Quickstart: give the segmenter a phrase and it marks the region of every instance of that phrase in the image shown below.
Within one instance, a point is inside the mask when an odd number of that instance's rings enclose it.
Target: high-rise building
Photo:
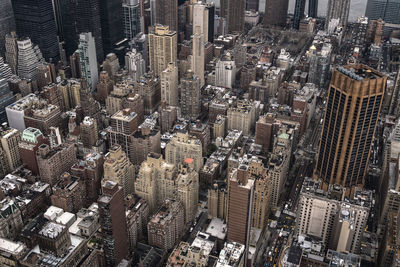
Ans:
[[[36,79],[36,69],[39,63],[39,62],[43,60],[41,52],[37,46],[34,46],[29,38],[25,38],[17,41],[18,49],[18,55],[17,72],[19,77],[29,80],[33,80]]]
[[[132,153],[130,159],[132,163],[136,165],[140,165],[144,161],[146,160],[149,153],[154,153],[161,154],[161,138],[160,131],[156,128],[146,127],[142,127],[133,134],[131,138],[131,144],[130,142],[131,150],[135,152]]]
[[[177,180],[176,181],[177,199],[183,204],[185,212],[185,223],[193,222],[196,217],[198,201],[199,187],[199,173],[192,169],[193,165],[193,159],[187,158],[184,163],[179,165],[178,172]]]
[[[259,9],[260,0],[246,0],[246,10],[250,10],[257,11],[258,13]]]
[[[5,59],[8,64],[9,64],[13,74],[17,74],[18,54],[18,47],[17,42],[18,38],[16,34],[16,32],[11,32],[6,34],[5,39],[5,48],[6,50],[5,55]]]
[[[98,198],[100,224],[102,231],[104,255],[108,266],[117,266],[124,258],[128,256],[128,247],[129,249],[128,235],[126,223],[123,189],[115,182],[111,181],[104,181],[102,188],[102,195]]]
[[[266,2],[263,22],[264,26],[285,26],[286,24],[288,8],[289,0],[267,0]]]
[[[30,170],[36,175],[39,174],[38,164],[37,163],[36,152],[41,144],[48,143],[41,131],[39,129],[30,127],[24,130],[22,134],[21,140],[18,145],[21,159],[24,166]]]
[[[299,29],[300,23],[300,21],[304,18],[305,14],[304,15],[305,9],[306,0],[296,0],[295,5],[295,9],[293,21],[293,28],[298,29]]]
[[[237,242],[243,244],[247,247],[250,240],[249,239],[252,220],[252,202],[254,191],[254,180],[249,178],[248,170],[248,166],[242,165],[235,169],[229,174],[228,187],[228,208],[227,219],[228,223],[227,240],[230,242]]]
[[[187,117],[192,120],[196,120],[200,116],[201,110],[201,81],[199,77],[193,73],[190,69],[181,80],[181,107],[182,115]]]
[[[350,0],[329,0],[327,10],[327,12],[325,24],[325,29],[328,29],[329,23],[330,23],[332,19],[339,19],[339,25],[344,26],[344,28],[347,24],[349,16],[350,6]]]
[[[246,0],[221,0],[220,7],[221,12],[221,16],[225,18],[226,19],[227,31],[230,32],[240,32],[244,30],[244,28],[245,20],[244,22],[246,4]]]
[[[114,53],[108,53],[105,59],[102,64],[102,69],[108,73],[111,78],[111,79],[115,80],[116,77],[115,76],[118,72],[120,70],[120,66],[118,58],[116,54]]]
[[[125,58],[125,66],[130,76],[133,80],[137,80],[146,73],[146,63],[144,59],[143,58],[142,54],[135,49],[133,48],[132,50],[127,52]]]
[[[308,16],[313,18],[317,18],[318,16],[318,0],[309,0],[308,9]]]
[[[52,206],[55,206],[62,209],[66,212],[77,213],[80,209],[84,207],[85,203],[86,190],[84,181],[78,177],[72,176],[69,172],[64,172],[58,179],[57,183],[52,187],[52,194],[50,198]]]
[[[18,36],[29,37],[32,41],[32,42],[38,45],[41,50],[46,61],[51,61],[56,62],[59,58],[59,49],[57,35],[57,31],[53,8],[51,0],[13,0],[12,3],[17,31]]]
[[[5,108],[14,102],[15,100],[13,93],[11,92],[7,81],[0,69],[0,122],[2,122],[2,123],[7,121],[7,118]],[[2,58],[0,58],[1,62]]]
[[[351,187],[364,184],[370,153],[370,149],[372,144],[384,94],[386,85],[386,77],[377,71],[363,65],[352,65],[335,69],[332,76],[326,108],[317,162],[314,175],[324,181],[325,185],[332,184],[339,184],[346,187]]]
[[[136,195],[129,195],[125,198],[126,216],[128,236],[129,238],[130,251],[133,251],[136,247],[138,241],[142,240],[145,236],[147,232],[147,225],[149,217],[149,208],[145,200],[141,198]]]
[[[178,105],[178,86],[179,82],[178,77],[178,68],[174,62],[170,62],[165,70],[162,71],[160,79],[161,79],[161,101],[165,101],[166,105],[173,106],[177,107]]]
[[[387,23],[396,24],[400,24],[400,2],[395,0],[368,0],[365,16],[369,18],[370,20],[374,20],[381,19]]]
[[[171,31],[178,31],[178,1],[172,0],[157,0],[159,1],[154,1],[155,7],[155,23],[153,22],[152,24],[159,24],[168,26]]]
[[[62,173],[69,171],[71,167],[75,164],[77,160],[76,158],[75,145],[72,143],[64,143],[60,145],[55,147],[50,147],[49,145],[45,144],[40,145],[38,150],[36,154],[39,172],[41,180],[42,181],[51,185],[55,184]]]
[[[166,147],[165,153],[166,157],[166,161],[175,165],[177,167],[179,163],[183,163],[186,158],[190,158],[194,159],[194,169],[198,172],[203,165],[202,149],[202,145],[200,140],[191,136],[187,133],[178,132],[176,136],[173,137]]]
[[[79,38],[76,37],[81,33],[90,32],[94,39],[96,54],[97,62],[102,62],[104,58],[105,52],[104,54],[102,35],[102,29],[100,13],[100,4],[99,0],[87,0],[83,1],[75,1],[75,9],[71,10],[75,12],[75,19],[73,22],[73,26],[76,31],[73,35],[79,45]],[[69,12],[66,16],[70,16]],[[121,28],[121,25],[117,26]],[[64,0],[60,2],[65,2]]]
[[[79,36],[79,41],[78,50],[80,61],[80,69],[82,78],[85,78],[92,91],[96,90],[96,86],[98,81],[98,64],[96,55],[96,51],[95,40],[90,31],[86,33],[81,33]]]
[[[14,15],[12,7],[11,0],[2,0],[0,3],[1,8],[0,11],[0,55],[5,55],[6,50],[5,49],[5,36],[11,32],[15,31],[15,24]]]
[[[242,131],[244,135],[250,135],[252,132],[252,128],[256,121],[257,107],[257,103],[252,101],[244,100],[239,100],[227,110],[227,126],[228,130],[233,130],[233,129]]]
[[[200,87],[203,87],[205,82],[204,79],[205,58],[204,53],[204,35],[201,31],[201,27],[199,26],[194,27],[194,34],[192,40],[193,45],[192,54],[192,59],[191,66],[194,73],[200,80]],[[199,11],[196,9],[195,7],[195,11]],[[204,8],[203,11],[201,12],[204,12]]]
[[[185,229],[184,214],[184,208],[181,202],[173,199],[166,199],[160,207],[157,213],[152,216],[149,221],[147,226],[148,230],[148,241],[150,245],[155,246],[167,250],[172,249],[183,234]]]
[[[176,31],[172,31],[168,26],[157,25],[149,30],[149,62],[150,68],[156,76],[160,75],[162,71],[166,69],[169,63],[171,62],[175,63],[177,59],[177,35]],[[167,12],[164,9],[163,12]]]
[[[122,28],[123,22],[123,10],[121,0],[99,0],[100,14],[101,30],[102,34],[103,48],[105,54],[112,52],[116,44],[121,41],[124,37],[123,26]]]
[[[227,88],[232,88],[236,79],[236,66],[235,62],[232,58],[231,54],[228,52],[226,55],[222,56],[218,62],[217,63],[215,69],[215,74],[216,86],[219,86]]]
[[[80,125],[81,135],[81,140],[84,146],[85,147],[90,148],[93,146],[95,146],[98,140],[98,132],[97,121],[93,118],[86,116]]]
[[[208,17],[208,33],[204,33],[209,35],[208,36],[206,39],[208,42],[213,43],[214,39],[214,33],[215,29],[214,29],[215,11],[215,4],[212,2],[207,2],[206,5],[206,17]]]
[[[129,160],[125,153],[119,145],[114,145],[109,149],[109,153],[105,155],[104,170],[104,179],[106,180],[113,181],[121,185],[125,196],[129,194],[133,194],[134,190],[134,179],[135,181],[134,174],[134,166]]]
[[[149,153],[146,161],[142,162],[135,183],[135,194],[138,195],[148,203],[150,212],[152,214],[156,211],[158,206],[162,204],[162,202],[168,198],[176,198],[176,192],[175,182],[176,174],[176,169],[174,165],[170,164],[163,160],[162,155],[153,153]]]
[[[138,81],[134,81],[133,92],[131,93],[140,95],[143,101],[143,110],[145,114],[151,114],[155,112],[158,108],[160,104],[161,100],[161,87],[160,78],[156,77],[150,72],[142,76]]]
[[[18,168],[21,164],[21,159],[19,150],[18,145],[21,139],[21,134],[18,130],[10,128],[8,129],[3,129],[0,134],[0,139],[1,145],[4,151],[7,158],[8,164],[8,168],[9,172],[10,172]]]
[[[106,71],[101,71],[100,74],[99,78],[99,82],[97,84],[97,97],[98,101],[104,104],[107,98],[110,94],[112,91],[114,87],[114,83],[113,80],[110,79],[110,77]]]
[[[142,28],[144,28],[144,21],[142,20],[141,7],[139,1],[140,0],[123,0],[122,6],[123,12],[124,37],[130,40],[132,40],[138,33],[142,32]]]

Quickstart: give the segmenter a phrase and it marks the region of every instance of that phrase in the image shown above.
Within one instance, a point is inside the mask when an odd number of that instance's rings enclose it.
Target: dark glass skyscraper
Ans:
[[[293,28],[298,29],[299,29],[300,22],[304,17],[305,8],[306,0],[296,0],[295,4],[295,8],[293,24]]]
[[[308,16],[314,18],[316,18],[318,15],[318,0],[309,0],[308,12]]]
[[[372,144],[385,90],[387,78],[382,74],[364,65],[348,65],[350,66],[336,68],[333,73],[329,89],[322,132],[317,160],[316,168],[314,173],[316,177],[322,179],[326,188],[330,184],[337,184],[351,188],[364,184]]]
[[[251,10],[258,11],[259,9],[259,4],[260,0],[246,0],[246,10]]]
[[[17,33],[19,37],[29,37],[33,43],[38,45],[44,57],[48,61],[52,60],[55,61],[59,59],[59,49],[58,44],[56,24],[51,0],[12,0],[12,6],[14,11]]]
[[[109,53],[113,50],[115,44],[120,41],[124,38],[123,27],[123,19],[122,0],[99,0],[100,5],[101,28],[102,32],[103,48],[105,55]]]
[[[175,0],[158,0],[156,1],[155,2],[155,17],[156,23],[164,25],[169,26],[169,29],[173,31],[178,31],[178,2]]]
[[[6,34],[8,34],[13,31],[15,31],[15,23],[14,16],[11,3],[11,0],[0,0],[0,56],[4,56],[5,54],[5,38]]]
[[[245,5],[245,0],[221,0],[221,6],[220,8],[221,12],[221,16],[225,18],[226,19],[227,31],[230,32],[238,32],[243,31],[244,27]]]
[[[400,1],[398,0],[368,0],[366,11],[366,16],[370,19],[371,19],[375,20],[380,18],[387,23],[400,24]]]
[[[286,24],[287,14],[288,10],[289,0],[266,0],[265,8],[265,12],[264,16],[263,23],[265,26],[274,25],[283,26]]]

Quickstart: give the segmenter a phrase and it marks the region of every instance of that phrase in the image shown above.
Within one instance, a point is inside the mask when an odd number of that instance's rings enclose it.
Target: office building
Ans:
[[[25,38],[17,41],[18,49],[18,55],[17,72],[19,77],[24,79],[31,80],[36,80],[36,69],[39,64],[43,59],[41,52],[37,46],[34,46],[29,38]]]
[[[120,67],[118,58],[116,54],[114,53],[108,53],[105,59],[102,64],[102,69],[107,72],[112,80],[116,81],[116,74],[120,71]]]
[[[69,172],[64,172],[58,179],[57,183],[51,188],[53,193],[50,198],[51,202],[51,205],[62,209],[66,212],[76,213],[85,206],[85,202],[86,190],[84,181],[78,177],[72,176]]]
[[[199,190],[199,173],[192,169],[193,159],[187,158],[184,163],[179,165],[178,170],[178,174],[176,182],[176,192],[177,190],[176,198],[183,204],[185,212],[185,224],[187,224],[194,221],[196,217],[197,211],[198,200]]]
[[[2,123],[7,121],[7,117],[6,113],[5,108],[11,104],[15,101],[15,98],[13,94],[10,90],[7,80],[3,74],[0,69],[0,122]],[[1,58],[0,58],[1,61],[3,59]]]
[[[11,0],[2,0],[0,4],[1,7],[0,12],[0,55],[5,55],[6,50],[5,49],[5,42],[6,42],[5,38],[8,33],[15,31],[16,24],[15,23],[14,15],[12,7]]]
[[[248,166],[242,165],[235,169],[229,174],[228,187],[228,208],[227,219],[228,223],[227,240],[230,242],[237,242],[246,246],[248,246],[250,231],[252,220],[252,203],[254,191],[254,180],[248,178]]]
[[[400,4],[398,1],[394,0],[368,0],[365,16],[369,18],[367,19],[374,20],[381,19],[386,23],[396,24],[400,24]]]
[[[114,87],[114,83],[113,80],[110,79],[110,77],[106,71],[101,71],[100,74],[99,78],[99,82],[97,84],[97,98],[100,103],[104,104],[107,98],[110,94],[112,91]]]
[[[258,12],[259,10],[259,8],[260,0],[246,0],[246,10],[249,11],[254,11]]]
[[[135,132],[131,138],[131,150],[135,152],[131,154],[130,159],[132,163],[136,165],[140,165],[144,161],[146,160],[149,153],[154,153],[161,154],[161,138],[160,131],[156,128],[146,127],[142,127]]]
[[[167,250],[172,249],[183,234],[185,229],[184,212],[184,208],[181,202],[171,199],[166,199],[163,203],[157,212],[150,219],[147,226],[148,230],[148,241],[150,245],[155,246]]]
[[[49,145],[45,144],[40,145],[36,153],[37,160],[39,172],[41,179],[41,181],[50,184],[51,186],[55,184],[62,173],[69,171],[71,167],[77,162],[76,156],[75,147],[73,143],[64,143],[60,145],[55,147],[50,147]]]
[[[325,29],[328,29],[328,27],[332,19],[339,19],[339,25],[345,27],[347,24],[349,16],[350,6],[350,0],[329,0],[328,3],[326,19],[325,25]]]
[[[176,170],[175,166],[164,161],[160,154],[150,153],[147,157],[146,161],[142,162],[135,183],[135,194],[139,195],[142,198],[148,203],[150,212],[152,214],[156,211],[158,206],[167,198],[172,198],[176,197],[175,178],[176,174]]]
[[[82,33],[89,33],[89,31],[94,39],[94,42],[97,62],[102,62],[104,58],[105,53],[103,47],[102,32],[101,17],[100,0],[87,0],[85,1],[77,1],[74,9],[70,10],[76,14],[74,15],[67,12],[67,16],[75,16],[74,20],[72,25],[76,31],[73,36],[74,40],[76,38],[79,45],[79,38],[75,37]],[[121,28],[121,25],[117,26]]]
[[[41,144],[48,143],[44,136],[40,130],[36,128],[26,128],[22,134],[21,141],[18,143],[20,156],[23,164],[26,168],[32,171],[32,173],[36,175],[39,174],[38,164],[37,163],[36,152]]]
[[[9,172],[10,172],[18,168],[21,164],[21,159],[19,150],[18,145],[21,139],[21,134],[18,130],[11,128],[7,128],[9,129],[2,129],[0,136],[1,145],[7,159],[8,167]]]
[[[326,108],[316,167],[314,173],[315,176],[323,180],[326,188],[328,184],[338,184],[347,187],[351,187],[364,184],[370,152],[381,107],[383,97],[386,85],[386,77],[382,74],[364,65],[352,65],[335,69],[332,76]],[[350,84],[349,86],[344,87],[345,84]]]
[[[114,145],[109,149],[109,153],[105,154],[104,167],[104,179],[107,180],[120,184],[126,197],[129,194],[133,194],[134,190],[135,170],[133,164],[129,160],[125,153],[120,146]]]
[[[295,4],[295,8],[293,22],[293,28],[295,29],[299,29],[300,23],[300,21],[304,18],[305,14],[305,8],[306,0],[296,0]]]
[[[138,33],[143,32],[144,26],[144,21],[142,18],[140,1],[138,0],[124,0],[122,3],[123,17],[123,21],[124,37],[130,40],[132,40]]]
[[[220,9],[221,13],[221,16],[225,18],[226,19],[227,31],[228,33],[233,32],[240,32],[244,30],[244,20],[246,4],[245,0],[222,0],[220,4],[221,5]]]
[[[266,2],[263,22],[264,26],[285,26],[286,24],[289,1],[290,0],[267,0]]]
[[[81,140],[84,146],[85,147],[90,148],[93,146],[95,146],[98,140],[98,132],[97,121],[94,119],[90,117],[85,117],[81,124],[80,123],[81,136]]]
[[[143,239],[147,232],[147,225],[149,217],[149,208],[145,200],[141,198],[136,195],[128,195],[125,199],[126,215],[127,227],[129,242],[130,251],[133,251],[136,247],[138,241]]]
[[[99,2],[101,27],[103,46],[104,54],[111,53],[116,46],[117,43],[123,40],[124,36],[123,27],[121,27],[123,24],[123,10],[121,0],[100,0]]]
[[[166,146],[165,153],[166,161],[175,165],[176,167],[179,163],[183,163],[186,158],[190,158],[194,159],[193,168],[198,172],[203,165],[202,150],[202,145],[200,140],[191,136],[187,133],[178,132],[176,136],[174,136]]]
[[[130,77],[134,80],[139,80],[139,78],[143,76],[146,72],[146,63],[141,53],[137,51],[137,50],[133,48],[132,50],[127,52],[125,58],[125,66],[128,72]]]
[[[246,100],[238,100],[229,108],[227,112],[227,130],[233,130],[233,129],[242,131],[244,135],[250,135],[253,131],[252,127],[253,127],[256,121],[256,117],[258,113],[257,111],[258,109],[257,102],[250,101]]]
[[[6,48],[5,55],[5,60],[7,64],[9,64],[13,74],[17,73],[18,53],[18,47],[17,42],[18,38],[15,31],[11,31],[11,32],[6,34],[5,39],[5,50]]]
[[[201,82],[199,77],[193,72],[190,69],[181,80],[181,109],[182,115],[187,117],[192,120],[196,120],[200,116],[201,110]]]
[[[18,36],[29,37],[33,43],[37,44],[42,52],[45,59],[49,62],[56,62],[59,58],[59,49],[58,44],[56,24],[51,0],[36,0],[32,1],[28,0],[13,0],[12,2],[17,32]]]
[[[162,71],[160,79],[161,81],[161,101],[165,101],[166,105],[173,106],[177,107],[178,105],[178,86],[179,82],[178,73],[178,68],[175,62],[170,62],[165,70]]]
[[[151,1],[151,3],[155,5],[155,14],[154,12],[155,18],[155,23],[153,20],[152,24],[159,24],[163,25],[168,26],[171,31],[178,31],[178,2],[174,0],[159,0],[157,1]]]
[[[51,104],[48,104],[44,101],[39,101],[34,103],[38,104],[35,106],[29,107],[25,109],[24,123],[26,127],[35,127],[45,134],[50,134],[51,127],[61,127],[61,111],[59,107]]]
[[[228,51],[228,53],[221,57],[221,58],[217,63],[215,69],[215,85],[227,88],[232,88],[236,79],[236,66],[235,62],[232,58],[231,54]]]
[[[142,76],[141,76],[139,80],[134,82],[132,94],[139,94],[143,102],[143,112],[148,115],[154,113],[158,108],[160,104],[161,100],[161,83],[159,78],[155,76],[150,72]]]
[[[80,64],[81,78],[86,79],[88,84],[92,91],[95,91],[98,80],[98,65],[97,61],[96,52],[95,40],[91,32],[85,33],[80,33],[79,38],[78,52],[80,60]]]
[[[149,64],[150,68],[156,76],[160,75],[162,71],[166,69],[169,63],[171,62],[175,63],[177,59],[177,33],[169,28],[169,26],[155,25],[153,28],[149,29],[149,36],[148,34],[149,42]],[[166,13],[165,8],[162,13]]]
[[[318,16],[318,0],[309,0],[308,7],[308,17],[315,18],[319,17]]]
[[[123,189],[115,182],[106,180],[103,184],[102,189],[102,194],[98,199],[100,224],[102,231],[104,256],[108,266],[117,266],[122,260],[128,256],[128,249],[129,247],[128,236],[125,213]]]

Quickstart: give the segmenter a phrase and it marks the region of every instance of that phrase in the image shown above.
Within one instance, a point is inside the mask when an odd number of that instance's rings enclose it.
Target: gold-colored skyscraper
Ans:
[[[172,31],[168,26],[158,25],[153,26],[155,27],[150,28],[149,33],[149,60],[150,68],[154,73],[157,76],[161,74],[161,72],[165,70],[170,62],[176,63],[177,57],[177,35],[176,31]]]
[[[364,65],[348,65],[350,66],[340,67],[334,70],[329,88],[324,120],[316,167],[314,173],[315,177],[322,179],[326,188],[328,184],[338,184],[347,187],[354,187],[358,185],[363,185],[370,155],[370,150],[373,140],[385,89],[387,78],[382,74]]]

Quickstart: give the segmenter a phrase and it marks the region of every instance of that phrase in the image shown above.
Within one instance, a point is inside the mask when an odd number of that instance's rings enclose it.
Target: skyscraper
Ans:
[[[100,225],[102,230],[104,255],[105,257],[107,266],[117,266],[128,254],[128,237],[125,214],[124,199],[123,190],[116,182],[110,181],[104,181],[102,188],[103,194],[98,198]]]
[[[178,31],[178,1],[174,0],[158,0],[153,2],[155,2],[155,23],[165,25],[169,26],[170,30],[174,31]]]
[[[309,0],[308,12],[308,16],[314,18],[316,18],[318,15],[318,0]]]
[[[141,53],[139,52],[134,48],[132,50],[127,52],[125,58],[125,66],[130,76],[133,80],[137,80],[146,73],[146,63]]]
[[[0,3],[0,52],[0,56],[5,54],[5,36],[9,33],[13,31],[15,31],[15,25],[14,14],[12,9],[11,0],[1,0]]]
[[[333,19],[339,19],[339,24],[342,26],[346,26],[348,21],[350,8],[350,0],[329,0],[328,4],[327,13],[325,24],[325,29],[328,29],[329,22]]]
[[[21,40],[17,41],[18,49],[18,57],[17,72],[19,77],[29,80],[34,80],[36,77],[36,69],[40,61],[42,61],[42,55],[38,47],[33,45],[29,37]]]
[[[96,49],[96,56],[98,62],[102,62],[104,58],[103,42],[102,37],[102,27],[100,17],[100,7],[99,0],[76,0],[74,8],[70,12],[74,11],[75,19],[73,22],[73,27],[75,27],[76,31],[73,36],[78,40],[78,34],[85,32],[91,32],[92,36],[93,36]],[[71,14],[67,13],[67,17]],[[117,26],[121,28],[121,25]]]
[[[264,17],[263,22],[264,26],[270,26],[274,25],[279,26],[285,26],[286,24],[287,15],[289,0],[266,0]]]
[[[178,83],[179,85],[178,77],[178,68],[175,63],[171,62],[172,63],[169,63],[167,68],[161,73],[161,101],[165,101],[167,105],[174,106],[178,106]]]
[[[259,4],[260,0],[246,0],[246,10],[250,10],[259,11]]]
[[[295,8],[293,24],[293,28],[298,29],[299,29],[300,22],[304,17],[305,8],[306,0],[296,0],[295,4]]]
[[[144,21],[142,20],[141,7],[139,1],[140,0],[123,0],[122,6],[123,12],[124,37],[130,40],[134,38],[138,33],[142,31],[142,27],[144,27]]]
[[[100,16],[102,36],[104,53],[106,55],[112,52],[114,48],[116,43],[120,42],[124,37],[124,28],[122,27],[123,23],[123,12],[121,0],[99,0],[100,6]]]
[[[157,77],[161,72],[166,69],[168,64],[171,62],[176,62],[177,58],[177,35],[176,31],[171,31],[169,27],[161,25],[156,25],[155,27],[149,30],[149,62],[150,68]]]
[[[192,71],[193,69],[195,75],[200,79],[200,87],[203,87],[205,82],[204,79],[204,71],[205,63],[204,56],[205,58],[204,45],[204,35],[201,31],[201,27],[200,26],[196,26],[195,28],[194,26],[193,44],[192,55]]]
[[[81,33],[79,37],[79,42],[78,51],[80,59],[80,67],[82,78],[86,79],[93,92],[96,87],[98,80],[98,70],[96,52],[95,41],[93,36],[91,32],[86,33]]]
[[[52,59],[56,63],[59,57],[59,49],[58,44],[56,24],[51,0],[14,0],[12,1],[17,31],[17,35],[25,37],[30,37],[33,43],[37,44],[40,48],[43,54],[44,58],[48,61]]]
[[[372,144],[379,115],[387,79],[384,75],[364,65],[350,65],[352,66],[340,67],[334,70],[332,77],[325,111],[325,115],[316,167],[314,173],[317,177],[323,180],[325,188],[328,184],[338,184],[347,187],[351,187],[364,184],[365,177],[370,154],[370,149]]]
[[[10,90],[7,80],[3,77],[3,74],[0,69],[0,122],[2,122],[2,123],[7,121],[7,115],[6,117],[5,107],[6,107],[14,102],[15,99],[11,91]]]
[[[371,20],[375,20],[380,18],[387,23],[398,24],[400,24],[400,2],[396,0],[368,0],[366,11],[365,15]]]
[[[227,23],[226,22],[228,32],[239,32],[243,31],[244,27],[244,18],[245,14],[246,0],[221,0],[221,6],[220,8],[221,12],[221,16],[225,18]]]
[[[185,75],[185,77],[181,79],[181,103],[182,115],[186,116],[195,121],[200,115],[201,111],[201,94],[200,90],[201,90],[200,80],[198,76],[194,74],[190,69]]]

